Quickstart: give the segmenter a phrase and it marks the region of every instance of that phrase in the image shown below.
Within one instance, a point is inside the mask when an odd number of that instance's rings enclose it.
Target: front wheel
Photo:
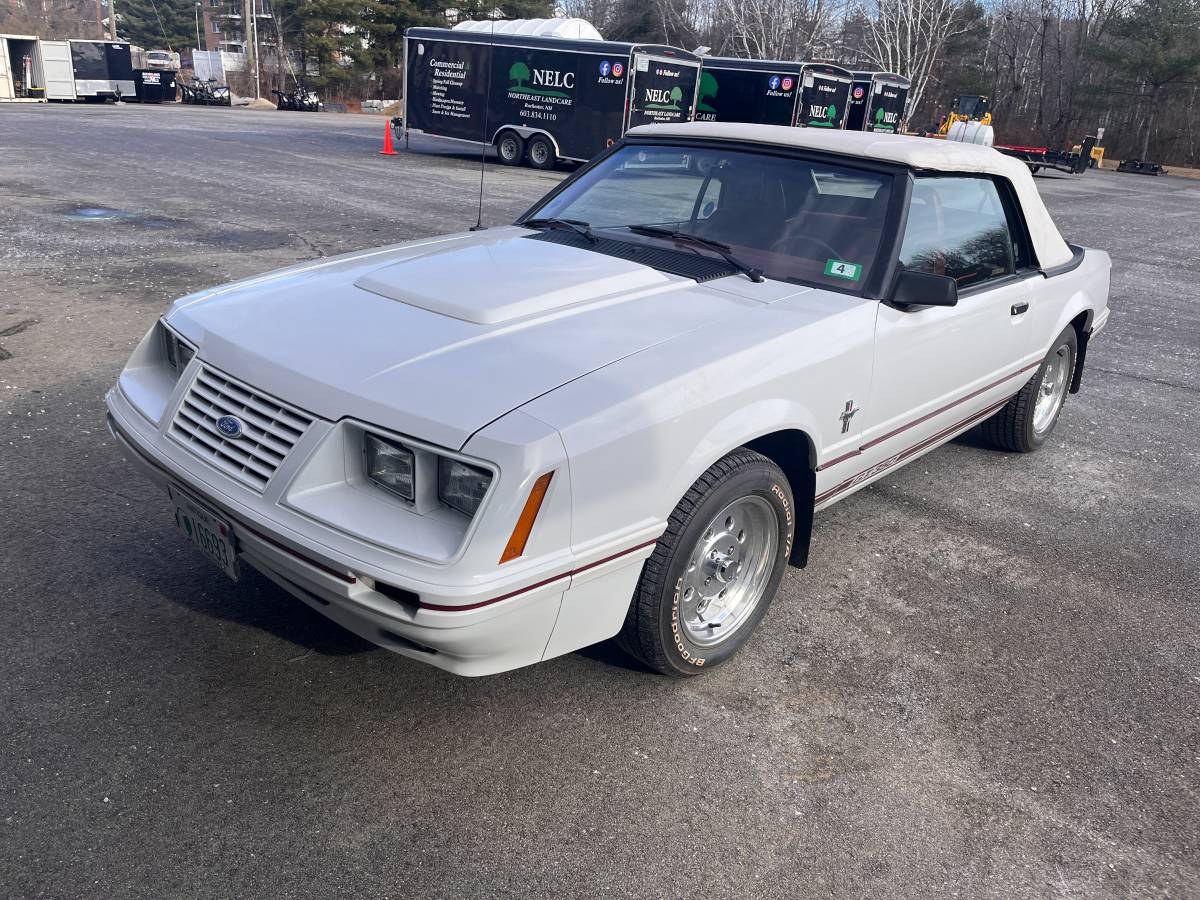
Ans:
[[[1031,452],[1041,447],[1048,439],[1058,420],[1073,378],[1078,354],[1078,340],[1074,327],[1068,326],[1057,338],[1033,378],[994,415],[982,424],[982,432],[985,439],[997,448],[1017,452]]]
[[[677,676],[693,676],[732,657],[746,642],[766,612],[778,588],[791,551],[794,523],[793,500],[789,482],[776,464],[758,453],[739,447],[709,468],[692,486],[671,514],[667,528],[645,566],[618,642],[628,652],[661,673]]]
[[[499,159],[502,164],[515,166],[521,163],[525,150],[525,142],[518,134],[512,131],[505,131],[498,138],[496,144]]]
[[[557,164],[557,156],[552,143],[545,136],[536,135],[528,141],[527,155],[530,166],[540,170],[550,170]]]

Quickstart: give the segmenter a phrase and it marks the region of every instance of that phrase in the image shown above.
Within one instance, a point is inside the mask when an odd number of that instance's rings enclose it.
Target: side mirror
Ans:
[[[898,306],[939,306],[952,307],[957,305],[957,282],[952,277],[911,270],[902,270],[896,280],[889,301]]]

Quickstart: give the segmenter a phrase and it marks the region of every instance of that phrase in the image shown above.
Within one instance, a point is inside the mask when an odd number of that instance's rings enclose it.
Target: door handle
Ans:
[[[1010,311],[1012,316],[1017,316],[1026,312],[1029,308],[1029,303],[1025,301],[1019,301],[1019,302],[1012,304]]]

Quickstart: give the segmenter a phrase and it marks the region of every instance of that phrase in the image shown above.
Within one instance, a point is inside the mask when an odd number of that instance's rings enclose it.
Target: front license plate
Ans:
[[[175,507],[176,524],[200,552],[220,568],[232,580],[237,581],[239,576],[234,534],[230,524],[204,507],[179,488],[171,485],[168,490]]]

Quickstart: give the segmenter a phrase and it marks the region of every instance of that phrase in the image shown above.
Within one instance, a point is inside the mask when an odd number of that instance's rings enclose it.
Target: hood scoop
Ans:
[[[450,247],[380,267],[357,279],[354,286],[377,295],[456,319],[483,325],[499,325],[518,319],[541,316],[567,307],[667,286],[673,280],[644,265],[583,249],[509,235],[492,242]]]

